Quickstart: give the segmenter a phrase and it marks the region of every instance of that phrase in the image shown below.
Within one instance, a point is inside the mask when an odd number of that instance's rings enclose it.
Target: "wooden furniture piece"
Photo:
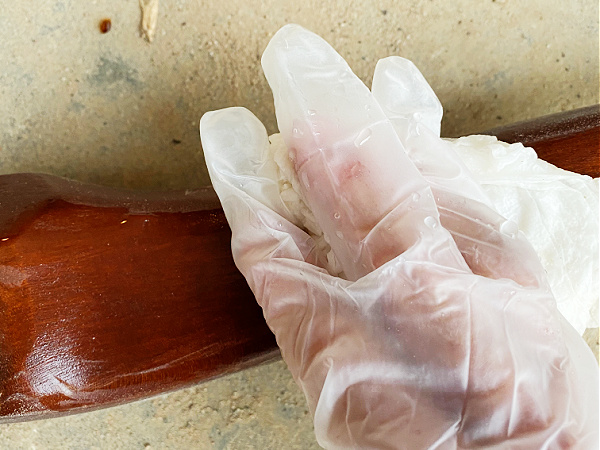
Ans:
[[[600,104],[556,114],[493,129],[484,133],[497,136],[499,140],[507,142],[520,142],[535,149],[539,157],[563,169],[591,176],[595,178],[600,176],[599,138],[600,134]]]
[[[0,422],[45,418],[123,403],[172,390],[278,357],[277,346],[247,285],[233,263],[230,250],[230,231],[212,187],[193,191],[159,193],[135,192],[91,185],[42,174],[17,174],[0,176]],[[573,171],[598,177],[599,110],[597,106],[570,113],[560,114],[491,131],[506,141],[522,141],[534,147],[542,158]]]

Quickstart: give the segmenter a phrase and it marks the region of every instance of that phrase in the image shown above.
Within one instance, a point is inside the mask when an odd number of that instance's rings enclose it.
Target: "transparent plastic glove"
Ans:
[[[438,137],[441,123],[442,107],[435,94],[416,67],[408,60],[398,57],[390,57],[378,61],[373,80],[372,92],[399,134],[410,158],[430,184],[439,208],[442,224],[447,225],[451,205],[448,201],[451,193],[472,198],[489,206],[511,220],[501,223],[501,230],[509,234],[520,228],[526,235],[540,258],[560,311],[580,335],[588,328],[598,328],[598,180],[560,169],[537,158],[535,151],[518,143],[508,144],[499,141],[493,136],[477,135],[445,140],[434,139],[430,130]],[[449,228],[457,242],[464,238]],[[476,172],[475,176],[465,175],[468,167]]]
[[[263,125],[246,109],[233,108],[206,114],[201,121],[201,138],[213,185],[219,196],[233,232],[232,247],[234,259],[250,285],[276,338],[288,367],[306,395],[319,444],[327,448],[595,448],[598,444],[598,367],[590,350],[558,311],[536,255],[517,229],[489,208],[485,195],[439,138],[434,108],[425,101],[412,105],[425,119],[387,103],[384,92],[393,93],[397,83],[374,83],[373,95],[353,74],[343,59],[321,38],[297,26],[286,26],[276,34],[263,55],[263,68],[273,90],[279,127],[292,161],[300,192],[343,270],[343,278],[328,273],[327,254],[314,235],[293,223],[297,216],[281,193],[280,175]],[[410,71],[394,71],[399,84],[411,85]]]

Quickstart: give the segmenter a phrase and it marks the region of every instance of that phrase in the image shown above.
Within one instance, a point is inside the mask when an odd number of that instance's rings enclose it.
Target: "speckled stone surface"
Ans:
[[[442,134],[454,136],[598,102],[599,65],[598,1],[531,0],[523,3],[510,0],[408,0],[403,2],[358,0],[284,2],[279,0],[200,2],[188,0],[161,0],[155,40],[150,44],[139,36],[140,10],[137,1],[23,0],[3,3],[0,18],[0,173],[39,171],[112,186],[156,189],[197,187],[209,183],[198,135],[198,121],[205,111],[238,104],[254,111],[272,133],[276,128],[271,95],[258,63],[267,41],[280,26],[294,21],[322,35],[345,57],[358,75],[369,85],[377,59],[397,53],[416,62],[446,107]],[[274,362],[177,392],[115,408],[58,419],[0,426],[0,449],[168,449],[317,448],[305,402],[282,362]],[[98,23],[110,17],[112,30],[102,35]]]

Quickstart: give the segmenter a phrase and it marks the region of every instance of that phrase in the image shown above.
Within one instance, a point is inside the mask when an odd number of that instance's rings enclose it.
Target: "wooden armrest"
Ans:
[[[40,174],[0,175],[0,421],[16,421],[51,417],[118,404],[173,390],[277,357],[280,353],[248,286],[232,261],[230,246],[231,233],[212,187],[193,191],[159,193],[137,192],[96,186]],[[556,115],[490,131],[504,141],[522,141],[536,148],[541,157],[563,168],[598,177],[599,117],[597,106],[570,113]]]

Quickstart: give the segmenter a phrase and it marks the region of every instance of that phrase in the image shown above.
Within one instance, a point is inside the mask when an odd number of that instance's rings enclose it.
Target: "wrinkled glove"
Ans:
[[[277,32],[262,56],[263,69],[274,94],[278,123],[288,153],[292,175],[282,184],[285,163],[276,163],[265,129],[249,111],[238,107],[205,114],[201,121],[201,137],[209,171],[231,227],[233,256],[258,300],[290,370],[307,397],[319,444],[327,448],[585,448],[598,447],[598,367],[590,349],[560,314],[537,256],[515,223],[506,220],[492,209],[488,198],[447,143],[439,138],[440,105],[425,80],[409,61],[391,57],[378,63],[371,93],[352,72],[344,60],[321,38],[292,24]]]

